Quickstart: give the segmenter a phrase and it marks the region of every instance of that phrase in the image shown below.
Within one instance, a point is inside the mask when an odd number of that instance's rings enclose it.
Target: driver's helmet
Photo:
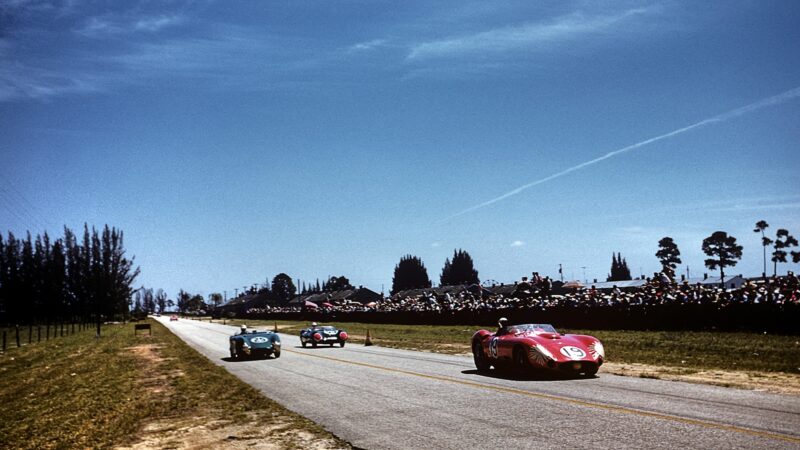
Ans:
[[[247,331],[247,325],[243,324],[242,326],[241,324],[241,331],[242,333],[246,333]]]
[[[318,326],[317,322],[312,322],[311,326],[313,327],[317,327]]]
[[[498,324],[499,328],[505,328],[508,324],[508,319],[504,317],[503,317],[499,319]]]

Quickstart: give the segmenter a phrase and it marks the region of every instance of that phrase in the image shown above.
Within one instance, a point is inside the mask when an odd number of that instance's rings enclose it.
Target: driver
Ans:
[[[318,323],[316,322],[312,322],[311,326],[312,330],[313,330],[317,329],[318,325]]]
[[[504,317],[501,317],[498,322],[498,331],[497,329],[496,335],[502,335],[506,333],[508,324],[508,319]]]
[[[240,333],[238,334],[242,335],[247,334],[247,326],[246,324],[242,324],[240,329]]]

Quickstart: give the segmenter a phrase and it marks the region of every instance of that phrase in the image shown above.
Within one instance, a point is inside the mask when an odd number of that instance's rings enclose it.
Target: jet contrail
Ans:
[[[493,204],[520,193],[525,190],[587,167],[621,154],[634,150],[652,143],[678,135],[694,129],[699,128],[715,123],[719,123],[766,107],[780,104],[800,96],[800,86],[777,95],[766,98],[750,104],[718,115],[679,129],[651,138],[611,152],[597,158],[590,160],[543,178],[521,186],[495,198],[476,205],[450,216],[443,220],[443,222]]]

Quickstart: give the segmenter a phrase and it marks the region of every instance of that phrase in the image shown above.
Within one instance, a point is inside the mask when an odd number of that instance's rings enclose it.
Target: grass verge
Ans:
[[[153,448],[213,448],[251,445],[257,441],[260,448],[341,448],[349,446],[312,422],[283,408],[192,349],[158,323],[150,320],[154,334],[134,336],[133,324],[103,326],[103,337],[97,340],[91,330],[33,345],[10,349],[0,357],[0,434],[6,448],[103,448],[123,446]]]

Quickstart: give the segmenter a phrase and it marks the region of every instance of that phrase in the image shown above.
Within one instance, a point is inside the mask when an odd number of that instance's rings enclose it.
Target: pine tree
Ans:
[[[451,285],[474,284],[479,284],[478,272],[474,268],[474,264],[470,255],[465,251],[459,249],[454,251],[454,255],[451,263],[449,257],[445,262],[440,277],[440,285],[445,286]]]
[[[785,249],[798,246],[798,240],[791,235],[787,229],[779,229],[776,234],[776,238],[774,242],[773,251],[771,260],[774,264],[774,275],[777,275],[777,263],[786,263],[788,253]],[[796,258],[794,250],[792,253],[794,263]]]
[[[621,257],[621,253],[616,254],[612,253],[611,271],[607,278],[607,281],[622,281],[631,279],[630,271],[628,267],[627,263],[625,259]]]
[[[296,288],[291,278],[286,273],[280,273],[273,278],[272,283],[271,295],[273,302],[282,305],[287,304],[296,293]]]
[[[400,259],[394,270],[393,282],[391,293],[394,294],[401,291],[409,289],[426,288],[431,288],[431,283],[426,269],[420,258],[410,255],[406,255]]]
[[[719,266],[721,283],[724,283],[724,268],[729,266],[734,267],[742,255],[742,247],[736,243],[736,238],[722,231],[716,231],[710,236],[704,239],[702,243],[702,251],[711,258],[705,260],[705,264],[710,270],[714,270]]]
[[[655,255],[659,260],[662,265],[664,272],[668,273],[670,277],[673,277],[676,269],[677,265],[681,263],[680,252],[677,246],[671,237],[664,237],[658,242],[659,248]]]

